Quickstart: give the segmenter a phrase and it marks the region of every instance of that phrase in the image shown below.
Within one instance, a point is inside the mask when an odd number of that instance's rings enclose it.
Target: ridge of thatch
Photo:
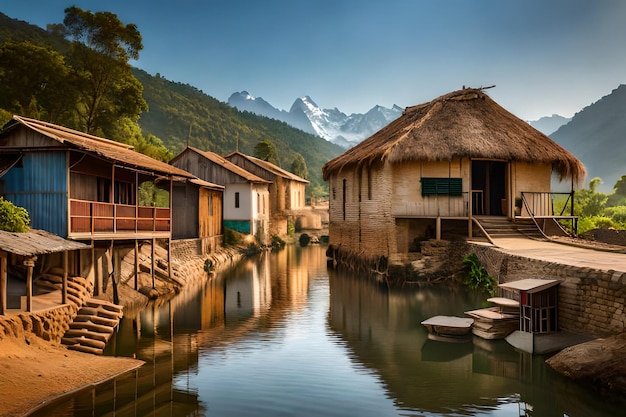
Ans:
[[[581,183],[587,173],[581,161],[547,136],[506,110],[489,97],[482,89],[466,88],[440,96],[429,102],[406,108],[401,116],[359,144],[325,164],[323,168],[324,179],[350,165],[370,164],[377,160],[398,163],[414,161],[447,161],[463,157],[550,164],[560,179],[570,178],[577,183]]]

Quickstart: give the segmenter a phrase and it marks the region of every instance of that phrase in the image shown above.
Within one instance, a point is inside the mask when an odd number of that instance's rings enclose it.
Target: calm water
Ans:
[[[325,247],[292,247],[245,262],[205,284],[191,288],[170,301],[139,312],[127,312],[119,332],[107,347],[109,355],[135,356],[147,363],[142,367],[95,388],[91,388],[34,415],[41,416],[449,416],[614,416],[626,414],[617,404],[600,398],[557,375],[543,363],[544,358],[514,351],[505,341],[488,341],[476,338],[472,342],[451,344],[429,340],[421,321],[436,314],[463,315],[463,311],[480,307],[484,297],[464,291],[436,288],[388,291],[368,281],[326,269]]]

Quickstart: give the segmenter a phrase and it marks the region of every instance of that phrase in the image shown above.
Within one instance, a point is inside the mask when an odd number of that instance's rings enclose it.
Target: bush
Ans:
[[[237,245],[241,243],[242,241],[241,234],[232,229],[228,228],[224,228],[224,245],[231,246]]]
[[[30,219],[27,210],[21,207],[17,206],[1,197],[0,198],[0,230],[12,232],[26,232],[30,230]]]
[[[478,289],[492,296],[496,295],[496,288],[497,284],[495,278],[490,276],[486,270],[481,264],[476,254],[472,253],[463,259],[463,263],[465,268],[466,276],[463,282],[471,288],[475,290]]]
[[[283,249],[286,244],[286,243],[283,239],[278,236],[274,235],[272,235],[271,240],[271,246],[272,250],[278,250]]]

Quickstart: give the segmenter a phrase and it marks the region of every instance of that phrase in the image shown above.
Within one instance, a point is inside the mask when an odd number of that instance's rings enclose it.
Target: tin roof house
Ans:
[[[269,198],[269,186],[270,182],[240,167],[214,152],[204,151],[188,146],[178,155],[169,162],[174,166],[183,169],[201,179],[224,187],[223,206],[223,217],[224,227],[255,236],[260,244],[266,245],[270,243],[269,224],[270,209]]]
[[[270,182],[269,187],[270,211],[271,216],[270,225],[273,234],[280,235],[282,228],[285,234],[287,229],[278,226],[283,223],[284,219],[297,215],[299,210],[305,209],[306,203],[306,187],[309,183],[309,181],[281,168],[273,163],[236,151],[224,157],[228,160],[250,172]]]
[[[172,223],[171,200],[166,208],[142,205],[139,196],[140,184],[149,182],[167,191],[170,199],[174,177],[193,178],[192,174],[134,151],[131,146],[45,122],[15,115],[0,132],[0,195],[29,212],[33,228],[47,231],[66,239],[92,243],[92,256],[78,259],[73,263],[75,270],[69,272],[81,277],[83,268],[95,265],[96,294],[103,288],[102,281],[112,273],[111,269],[123,252],[121,246],[141,240],[171,239]]]
[[[522,120],[501,107],[485,93],[484,89],[466,88],[443,95],[427,103],[406,108],[403,115],[361,143],[325,164],[322,175],[329,184],[330,199],[329,230],[330,245],[374,257],[402,256],[411,251],[415,240],[469,238],[477,228],[489,236],[485,223],[490,219],[499,218],[511,224],[528,220],[541,227],[549,221],[574,218],[571,202],[574,186],[583,181],[586,173],[583,164],[572,154]],[[553,205],[555,193],[551,192],[552,175],[571,184],[571,191],[563,196],[570,211],[563,212]]]

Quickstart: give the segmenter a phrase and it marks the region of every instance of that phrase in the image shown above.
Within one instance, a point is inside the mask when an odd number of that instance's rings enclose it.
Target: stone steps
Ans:
[[[106,346],[108,341],[119,324],[119,321],[123,315],[122,307],[118,305],[105,301],[90,298],[86,300],[66,332],[61,341],[69,349],[75,350],[88,353],[101,354]]]

